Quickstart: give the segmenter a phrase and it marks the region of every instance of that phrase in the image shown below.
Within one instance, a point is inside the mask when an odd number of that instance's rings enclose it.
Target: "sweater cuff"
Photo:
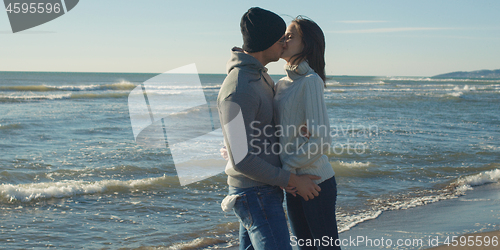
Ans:
[[[277,186],[283,187],[287,187],[290,179],[291,174],[292,173],[288,171],[284,171],[283,168],[281,172],[280,170],[280,174],[279,174]]]

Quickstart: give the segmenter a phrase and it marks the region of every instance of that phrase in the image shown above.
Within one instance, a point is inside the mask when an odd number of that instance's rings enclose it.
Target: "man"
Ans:
[[[233,48],[231,52],[231,58],[227,64],[228,74],[220,90],[217,101],[226,145],[229,151],[230,161],[225,171],[228,176],[229,192],[230,196],[225,199],[223,206],[228,203],[228,198],[233,198],[234,205],[233,209],[240,222],[240,249],[267,249],[272,250],[291,249],[289,233],[283,208],[283,192],[280,187],[296,187],[297,193],[307,200],[317,196],[320,189],[312,180],[320,177],[308,175],[298,176],[282,169],[278,149],[274,146],[279,146],[273,116],[274,83],[268,74],[264,66],[271,62],[278,61],[284,49],[284,36],[286,25],[282,18],[272,12],[259,8],[251,8],[243,15],[240,25],[244,43],[243,49]]]

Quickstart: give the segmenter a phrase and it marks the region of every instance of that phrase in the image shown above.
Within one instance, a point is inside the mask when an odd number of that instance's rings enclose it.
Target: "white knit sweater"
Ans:
[[[324,99],[324,82],[310,67],[306,61],[304,61],[298,65],[286,65],[285,69],[288,76],[281,79],[276,85],[276,95],[274,98],[274,114],[277,127],[281,130],[279,134],[280,146],[280,156],[283,166],[283,168],[299,175],[304,174],[310,174],[320,176],[320,180],[314,181],[318,184],[334,176],[334,171],[330,163],[326,154],[328,151],[332,141],[330,134],[330,126],[326,106]],[[307,124],[307,129],[311,134],[309,139],[300,133],[300,126]]]

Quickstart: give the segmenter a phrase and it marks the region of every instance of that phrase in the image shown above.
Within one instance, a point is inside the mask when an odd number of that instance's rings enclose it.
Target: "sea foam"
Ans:
[[[221,239],[212,238],[204,237],[200,237],[188,242],[178,243],[177,243],[167,248],[161,247],[161,249],[172,250],[190,250],[199,249],[202,247],[206,247],[212,245],[220,244],[222,243],[226,243],[226,241]]]
[[[355,162],[357,161],[351,162],[347,162],[339,161],[340,165],[345,167],[352,168],[366,167],[370,166],[370,162],[365,162],[367,163],[361,162]]]
[[[26,92],[28,93],[18,94],[0,95],[0,100],[8,100],[17,101],[44,100],[51,100],[66,99],[71,98],[71,93],[65,94],[51,94],[45,95],[39,94],[35,94],[31,92]]]
[[[165,185],[167,182],[172,184],[177,181],[177,177],[167,176],[162,176],[162,177],[123,181],[119,180],[103,180],[94,182],[73,180],[54,182],[35,183],[12,185],[14,184],[4,184],[0,185],[0,200],[28,202],[38,199],[51,198],[57,198],[70,197],[76,195],[80,195],[100,193],[116,189],[120,190],[127,189],[147,188],[149,186],[157,184],[160,185]]]
[[[473,175],[460,178],[452,184],[457,185],[457,189],[466,190],[467,190],[475,186],[479,186],[492,183],[499,182],[500,180],[500,169],[496,169],[494,170],[488,171]]]
[[[59,86],[51,85],[37,85],[15,86],[4,86],[0,87],[0,91],[21,91],[38,92],[61,91],[84,91],[107,90],[130,90],[134,89],[137,85],[127,81],[123,80],[115,83],[105,84],[100,84],[78,85],[63,85]]]

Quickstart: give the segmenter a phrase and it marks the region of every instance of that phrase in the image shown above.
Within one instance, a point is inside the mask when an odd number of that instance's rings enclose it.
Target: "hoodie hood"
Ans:
[[[228,74],[235,68],[240,68],[240,70],[251,72],[255,74],[255,73],[263,71],[263,72],[267,73],[267,68],[264,67],[257,59],[252,56],[245,53],[244,52],[241,48],[235,47],[231,50],[231,57],[229,61],[227,62],[226,69]]]

